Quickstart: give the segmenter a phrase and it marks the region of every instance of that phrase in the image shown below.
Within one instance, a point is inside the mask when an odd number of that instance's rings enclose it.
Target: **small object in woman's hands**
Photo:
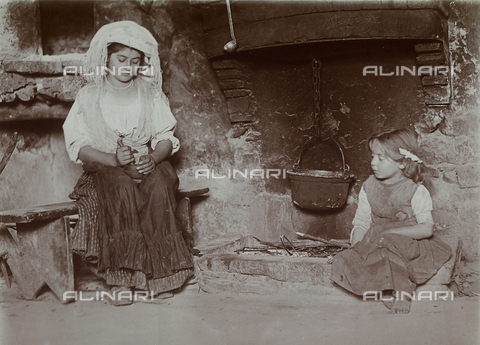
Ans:
[[[144,155],[139,158],[139,162],[137,165],[137,169],[140,173],[147,174],[154,170],[155,166],[155,162],[152,156],[150,155]]]
[[[141,164],[147,162],[151,159],[151,156],[149,155],[142,155],[139,159],[139,164]]]
[[[123,168],[125,173],[130,177],[134,179],[141,179],[144,177],[144,173],[140,170],[142,166],[142,161],[145,161],[145,156],[141,156],[139,160],[139,164],[135,164],[134,160],[130,163],[129,164],[124,166]],[[132,154],[131,152],[132,156],[133,158],[133,152]]]

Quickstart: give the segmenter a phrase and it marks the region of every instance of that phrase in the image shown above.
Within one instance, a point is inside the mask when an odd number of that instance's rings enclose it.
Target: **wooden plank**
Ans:
[[[176,198],[179,199],[181,199],[187,197],[191,198],[192,197],[201,196],[209,192],[209,188],[206,188],[190,189],[180,187],[177,192],[176,194]]]
[[[190,178],[185,178],[179,175],[180,182],[179,187],[176,194],[176,199],[181,199],[187,197],[194,197],[201,196],[209,192],[209,188],[205,187],[205,183],[200,182],[199,180]]]
[[[77,214],[78,210],[75,202],[71,201],[72,202],[66,202],[54,204],[38,206],[37,207],[13,210],[1,211],[0,214],[0,222],[7,223],[28,223],[34,221],[44,220],[49,219],[58,218],[69,215]]]
[[[74,201],[66,202],[21,209],[0,211],[0,223],[28,223],[33,221],[37,221],[57,218],[70,215],[78,214],[78,209]],[[176,195],[176,199],[182,199],[186,197],[194,197],[203,195],[209,191],[209,188],[191,188],[184,187],[179,189]]]

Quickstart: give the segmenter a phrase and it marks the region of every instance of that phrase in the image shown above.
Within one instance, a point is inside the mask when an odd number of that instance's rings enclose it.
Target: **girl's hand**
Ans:
[[[137,169],[140,173],[147,174],[151,172],[155,169],[156,164],[152,156],[150,155],[144,155],[139,158],[139,162],[137,165]]]
[[[131,147],[127,146],[123,146],[116,149],[116,159],[119,165],[121,166],[129,164],[133,162],[134,162],[134,158],[133,153]]]

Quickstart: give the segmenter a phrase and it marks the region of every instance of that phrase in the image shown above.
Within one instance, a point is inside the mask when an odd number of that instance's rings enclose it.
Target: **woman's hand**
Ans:
[[[139,163],[137,164],[137,168],[138,172],[145,174],[147,174],[151,172],[155,169],[156,164],[155,161],[151,155],[144,155],[139,158]]]
[[[129,164],[133,162],[134,162],[134,158],[133,153],[131,147],[127,146],[121,146],[123,147],[118,147],[116,151],[116,159],[119,165],[122,166]]]

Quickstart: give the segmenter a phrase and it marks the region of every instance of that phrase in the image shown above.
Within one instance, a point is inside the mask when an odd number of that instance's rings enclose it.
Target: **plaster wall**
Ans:
[[[40,34],[37,28],[39,24],[39,7],[37,2],[33,1],[2,1],[0,4],[0,42],[2,59],[7,58],[11,58],[23,56],[28,56],[34,54],[42,54]]]
[[[81,166],[71,163],[66,152],[63,134],[61,127],[62,122],[57,120],[42,120],[29,122],[12,124],[2,124],[2,152],[7,145],[10,133],[15,131],[19,133],[17,147],[0,177],[0,207],[4,210],[24,208],[65,201],[69,201],[68,195],[73,189],[75,183],[81,173]]]

